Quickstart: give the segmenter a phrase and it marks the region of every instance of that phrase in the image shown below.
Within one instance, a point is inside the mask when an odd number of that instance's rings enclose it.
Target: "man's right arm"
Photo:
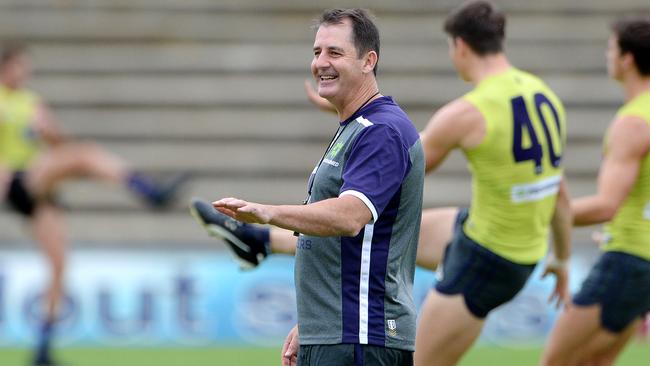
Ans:
[[[344,195],[304,205],[266,205],[242,200],[235,198],[226,198],[213,202],[213,207],[222,213],[235,219],[247,223],[268,224],[307,235],[324,237],[331,236],[356,236],[366,225],[376,218],[370,210],[366,203],[356,196],[350,195]]]

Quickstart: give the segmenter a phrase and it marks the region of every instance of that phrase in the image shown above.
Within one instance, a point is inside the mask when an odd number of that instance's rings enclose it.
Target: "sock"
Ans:
[[[149,177],[137,172],[132,172],[128,174],[125,182],[127,187],[133,192],[149,201],[156,202],[160,200],[162,195],[159,188],[156,183],[152,181]]]
[[[270,244],[270,229],[271,228],[248,224],[244,224],[242,227],[241,235],[240,239],[245,242],[259,249],[265,256],[271,253]]]
[[[50,351],[51,339],[53,335],[54,331],[54,321],[50,320],[45,320],[41,326],[39,331],[38,340],[35,357],[38,362],[45,362],[50,360]]]

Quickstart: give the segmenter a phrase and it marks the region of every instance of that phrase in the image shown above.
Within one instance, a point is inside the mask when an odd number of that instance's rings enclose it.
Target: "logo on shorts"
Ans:
[[[396,320],[392,319],[388,319],[390,320],[387,320],[388,332],[389,335],[394,337],[397,336],[396,324]]]
[[[435,274],[435,278],[437,282],[439,282],[443,281],[444,277],[444,274],[443,263],[440,263],[437,268],[434,274]]]

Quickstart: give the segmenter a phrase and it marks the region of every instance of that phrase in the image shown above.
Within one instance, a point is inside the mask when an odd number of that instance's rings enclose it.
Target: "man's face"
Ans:
[[[17,54],[6,62],[5,63],[0,70],[2,74],[2,79],[7,86],[13,88],[21,88],[25,82],[29,77],[31,73],[31,69],[28,57],[24,54]]]
[[[318,94],[336,104],[344,102],[352,97],[363,81],[363,69],[364,59],[358,59],[357,52],[352,40],[352,26],[349,19],[344,19],[343,24],[324,24],[320,26],[316,34],[314,44],[314,57],[311,64],[311,70],[317,84]]]
[[[621,54],[620,48],[618,44],[618,39],[615,35],[611,35],[608,41],[608,45],[606,54],[608,75],[613,79],[617,80],[621,80],[622,76],[623,67],[622,66],[622,60],[623,56]]]

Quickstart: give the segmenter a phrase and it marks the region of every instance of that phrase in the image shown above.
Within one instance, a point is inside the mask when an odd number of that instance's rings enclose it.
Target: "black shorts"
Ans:
[[[627,253],[611,251],[603,253],[583,283],[578,293],[574,296],[573,303],[579,306],[587,306],[597,304],[601,305],[601,323],[604,329],[617,333],[623,331],[629,324],[637,318],[642,317],[650,310],[650,261]]]
[[[462,226],[468,216],[468,209],[461,209],[456,220],[452,242],[446,247],[441,270],[442,278],[435,287],[439,293],[450,295],[462,294],[469,311],[478,318],[485,318],[489,312],[512,299],[519,293],[534,270],[536,264],[525,265],[512,262],[496,254],[472,240],[464,232]]]
[[[31,217],[35,211],[36,205],[36,201],[32,195],[28,191],[24,184],[25,176],[23,171],[18,171],[13,174],[6,194],[5,201],[13,210],[27,217]]]
[[[299,349],[297,366],[413,366],[413,352],[404,350],[370,345],[350,344],[338,344],[334,345],[301,345]]]

